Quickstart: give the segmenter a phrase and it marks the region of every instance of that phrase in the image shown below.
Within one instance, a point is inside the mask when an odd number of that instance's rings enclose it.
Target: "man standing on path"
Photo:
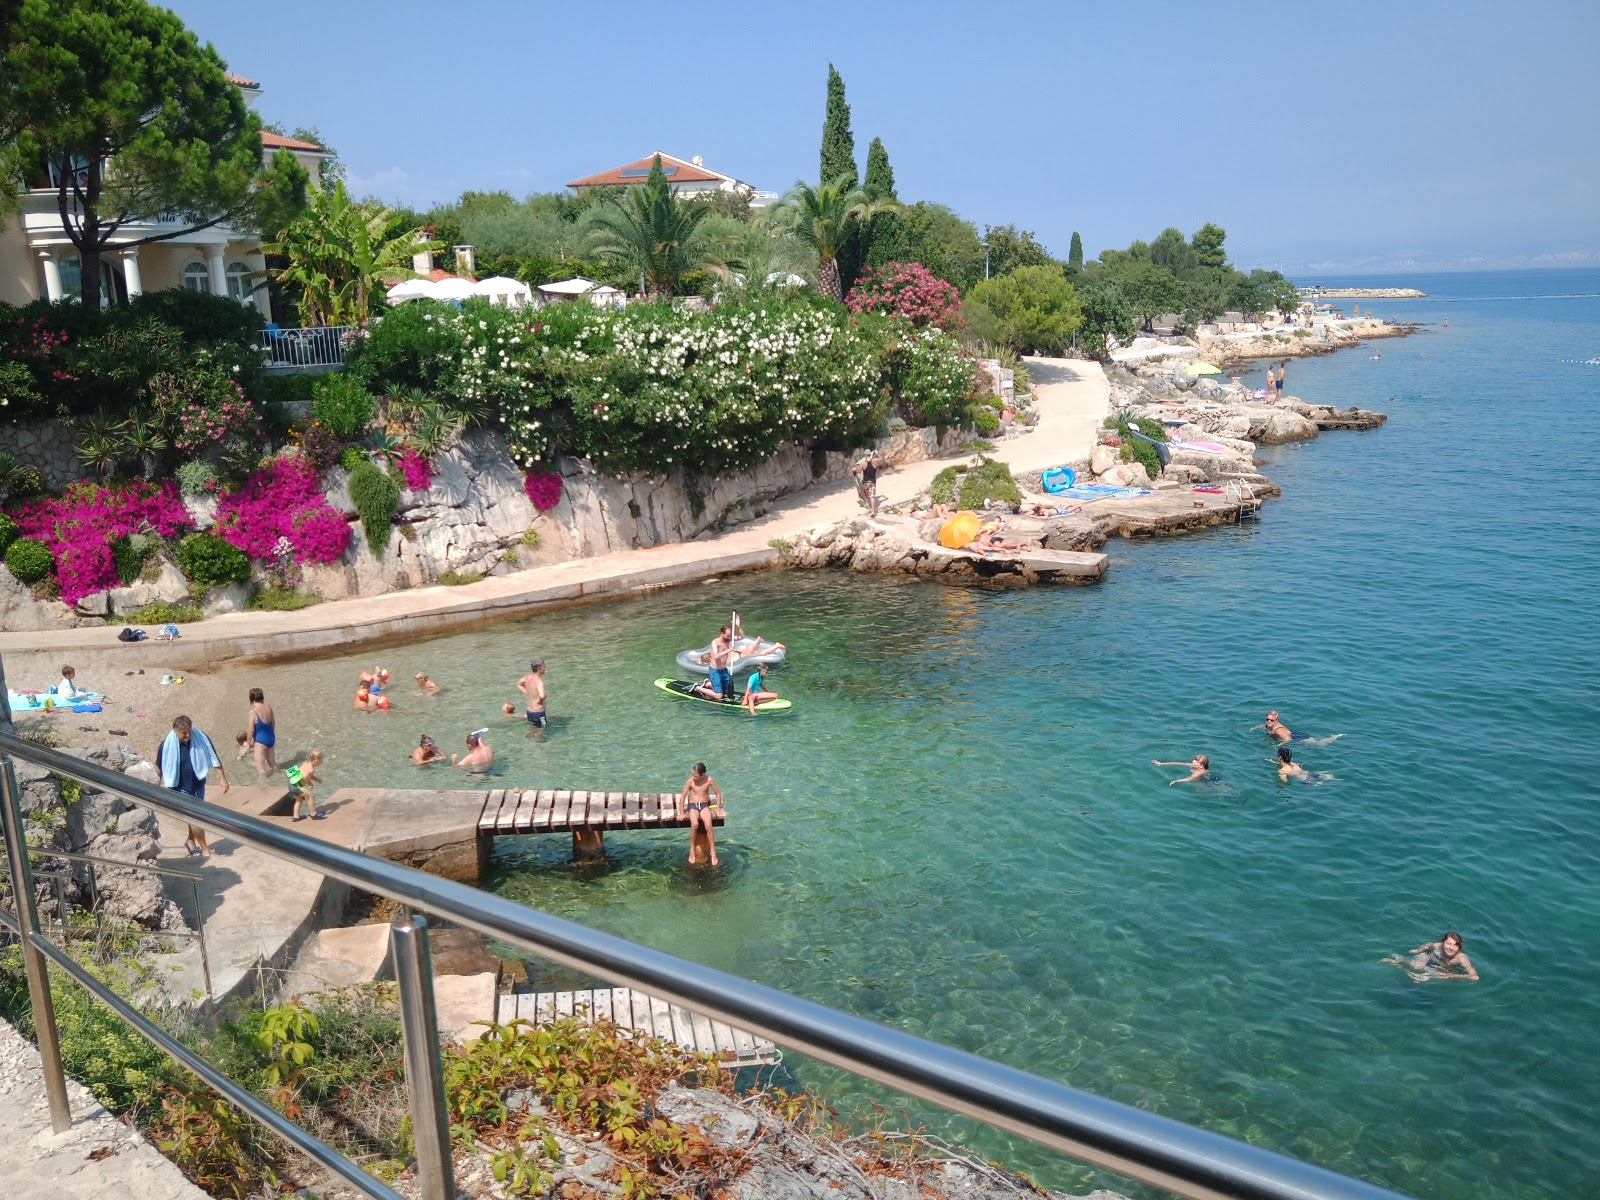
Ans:
[[[720,628],[718,637],[711,644],[708,666],[709,681],[712,690],[724,701],[734,701],[731,664],[736,655],[733,645],[731,625],[725,625]]]
[[[524,695],[526,703],[526,718],[529,724],[540,729],[547,725],[547,691],[543,676],[546,670],[545,661],[541,658],[534,658],[530,665],[530,671],[517,682],[517,688]]]
[[[857,481],[858,501],[869,510],[869,515],[875,519],[877,514],[877,502],[876,483],[879,466],[877,452],[869,449],[851,470]]]
[[[709,776],[705,763],[696,763],[679,796],[676,808],[677,820],[683,820],[687,809],[691,839],[688,863],[698,865],[705,862],[708,856],[710,865],[720,865],[714,842],[713,819],[715,815],[726,815],[719,787],[713,777]],[[697,848],[701,857],[696,858]]]
[[[181,715],[173,720],[172,730],[158,748],[157,763],[164,786],[204,802],[206,782],[213,769],[221,779],[224,795],[231,789],[221,762],[209,738],[201,731],[195,729],[188,715]],[[185,844],[189,855],[211,856],[205,829],[191,824],[188,828]]]

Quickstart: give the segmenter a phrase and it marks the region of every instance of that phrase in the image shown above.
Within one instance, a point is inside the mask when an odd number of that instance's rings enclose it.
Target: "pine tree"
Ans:
[[[1083,248],[1080,234],[1074,230],[1071,240],[1067,268],[1069,275],[1081,273],[1083,266]]]
[[[848,192],[858,189],[860,179],[854,155],[854,141],[850,126],[850,109],[845,97],[845,86],[841,76],[830,62],[828,75],[826,109],[820,156],[820,184],[827,185],[842,176],[846,177],[844,191]]]

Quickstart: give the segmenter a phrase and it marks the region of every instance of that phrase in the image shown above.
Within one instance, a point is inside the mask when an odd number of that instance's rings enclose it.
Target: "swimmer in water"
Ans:
[[[1321,738],[1305,733],[1294,734],[1280,719],[1277,710],[1269,710],[1262,725],[1254,728],[1264,728],[1274,740],[1281,743],[1296,742],[1314,745],[1326,745],[1339,738],[1343,735],[1336,734]]]
[[[1278,776],[1280,782],[1295,782],[1319,784],[1336,778],[1329,772],[1308,772],[1303,766],[1294,762],[1291,749],[1287,745],[1279,747],[1277,754]]]
[[[444,761],[445,756],[438,748],[435,742],[429,735],[423,734],[420,739],[418,747],[411,752],[410,759],[416,766],[424,766]]]
[[[1480,977],[1464,952],[1461,935],[1453,930],[1444,934],[1438,942],[1425,943],[1411,951],[1409,960],[1397,954],[1384,959],[1384,964],[1400,966],[1415,983],[1434,979],[1463,979],[1477,982]]]
[[[1190,768],[1191,773],[1186,777],[1169,781],[1169,787],[1182,783],[1191,783],[1205,781],[1210,777],[1209,764],[1210,760],[1207,755],[1201,754],[1186,762],[1153,760],[1153,764],[1159,766],[1177,766]]]
[[[414,675],[414,680],[419,691],[424,694],[437,694],[441,686],[424,673],[419,672]]]
[[[466,735],[467,753],[458,757],[455,753],[450,756],[451,765],[468,770],[473,773],[486,773],[493,760],[493,750],[481,737],[489,731],[485,728],[474,731]]]

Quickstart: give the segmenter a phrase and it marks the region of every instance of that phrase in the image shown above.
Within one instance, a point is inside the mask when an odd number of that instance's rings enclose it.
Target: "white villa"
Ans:
[[[181,222],[176,215],[163,213],[128,222],[116,232],[102,259],[102,302],[115,303],[147,291],[178,288],[231,296],[242,303],[254,303],[268,322],[272,320],[267,288],[253,286],[249,277],[265,268],[258,233],[223,225],[182,232],[167,240],[118,251],[118,244],[169,230]],[[0,302],[21,305],[47,296],[53,302],[81,294],[81,270],[78,254],[63,229],[57,207],[58,168],[52,164],[49,175],[24,197],[21,214],[0,228]],[[261,137],[264,157],[269,158],[287,148],[308,171],[315,186],[326,151],[315,143],[263,130]],[[253,105],[262,92],[257,82],[231,74],[228,80],[240,88],[247,103]]]
[[[654,159],[659,156],[671,190],[676,195],[691,197],[720,192],[740,195],[748,199],[753,207],[760,207],[777,202],[777,193],[759,191],[746,182],[706,167],[700,155],[686,160],[659,150],[638,160],[569,182],[567,186],[575,190],[598,187],[642,184],[648,179]]]

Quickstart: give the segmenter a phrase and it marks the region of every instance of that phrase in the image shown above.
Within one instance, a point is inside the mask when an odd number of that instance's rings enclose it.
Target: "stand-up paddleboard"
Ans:
[[[693,700],[714,707],[734,711],[747,711],[741,703],[711,699],[693,692],[694,683],[666,678],[657,678],[653,684],[662,691],[678,697]],[[760,703],[755,706],[758,713],[784,713],[792,710],[792,702],[786,699],[777,699]]]

